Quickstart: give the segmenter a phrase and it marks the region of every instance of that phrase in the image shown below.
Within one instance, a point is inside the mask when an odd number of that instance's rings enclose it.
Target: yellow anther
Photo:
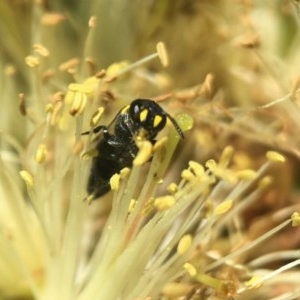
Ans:
[[[75,92],[73,96],[73,102],[70,109],[70,113],[72,116],[76,116],[80,115],[83,111],[86,105],[87,99],[87,97],[85,93],[79,92]]]
[[[176,201],[176,198],[172,196],[169,195],[165,196],[159,197],[154,200],[154,207],[159,211],[167,209],[175,205]]]
[[[195,173],[197,177],[202,177],[205,172],[204,167],[200,164],[194,161],[189,161],[189,166],[191,170]]]
[[[270,161],[277,162],[285,162],[286,160],[286,158],[281,154],[275,151],[268,151],[266,155],[266,156]]]
[[[228,169],[226,169],[223,165],[222,167],[220,162],[219,166],[213,159],[211,159],[207,161],[205,165],[214,175],[215,176],[224,180],[232,183],[236,183],[238,179],[236,175],[232,170]],[[226,164],[225,160],[223,160],[223,163]]]
[[[124,60],[125,61],[119,61],[121,62],[114,63],[108,67],[106,73],[107,77],[113,78],[112,77],[118,76],[119,73],[123,70],[128,67],[130,63],[128,61]]]
[[[120,175],[118,174],[114,174],[110,179],[110,184],[111,188],[113,191],[117,191],[119,189],[120,179]]]
[[[25,58],[25,62],[28,66],[34,68],[32,67],[36,67],[40,64],[40,60],[36,57],[32,56],[28,56]]]
[[[27,171],[25,170],[21,170],[19,173],[21,177],[24,181],[26,183],[27,187],[32,187],[33,185],[33,178],[31,174]]]
[[[148,109],[144,109],[140,114],[140,122],[144,122],[146,120],[148,113]]]
[[[221,203],[215,208],[214,213],[216,215],[221,215],[225,213],[232,207],[233,201],[234,200],[229,199],[227,200],[226,200]]]
[[[264,188],[270,185],[273,181],[272,177],[268,176],[263,177],[259,182],[258,185],[260,188]]]
[[[299,212],[294,212],[291,217],[292,221],[292,227],[296,227],[300,225],[300,216]]]
[[[93,90],[93,86],[92,88],[91,84],[87,84],[83,83],[84,84],[76,83],[71,83],[70,85],[69,83],[68,90],[70,91],[82,93],[87,94],[91,93]]]
[[[186,234],[188,235],[185,235],[181,238],[177,247],[177,251],[178,255],[182,255],[186,253],[190,248],[193,240],[191,235],[190,234]]]
[[[62,71],[66,71],[72,68],[75,68],[80,62],[78,58],[73,58],[65,62],[60,65],[59,66],[59,70]]]
[[[163,42],[159,42],[156,46],[157,51],[159,58],[161,62],[164,67],[168,66],[169,62],[168,54],[164,43]]]
[[[65,16],[63,14],[55,13],[44,13],[41,19],[41,23],[44,25],[48,25],[53,26],[59,23],[64,20],[65,20]]]
[[[237,177],[241,179],[250,180],[254,180],[256,178],[257,174],[254,170],[248,169],[243,169],[245,170],[241,170],[236,173]]]
[[[190,263],[185,263],[184,265],[184,269],[188,272],[191,277],[193,277],[197,275],[197,269]]]
[[[129,174],[130,172],[130,168],[124,167],[126,168],[121,169],[120,174],[120,178],[122,179],[126,178]]]
[[[90,28],[94,28],[96,24],[96,17],[95,16],[91,16],[89,20],[88,24]]]
[[[131,199],[129,204],[128,211],[130,214],[132,212],[135,206],[137,201],[135,199]]]
[[[83,84],[85,88],[84,88],[86,93],[91,93],[95,92],[95,91],[97,88],[99,83],[99,79],[98,78],[94,76],[91,76],[89,77],[85,80],[84,80]]]
[[[229,163],[232,157],[234,150],[232,146],[226,146],[223,151],[220,158],[219,164],[223,167],[227,167],[227,166]]]
[[[38,146],[38,150],[37,150],[35,158],[36,162],[41,163],[43,163],[45,161],[47,152],[47,149],[45,144],[41,144]]]
[[[96,112],[92,115],[91,119],[90,124],[91,127],[95,127],[99,122],[103,114],[104,110],[104,108],[103,107],[99,107]]]
[[[178,187],[177,184],[173,183],[169,184],[169,185],[167,189],[170,194],[174,194],[178,191]]]
[[[245,286],[249,288],[249,289],[254,288],[259,288],[257,287],[261,286],[262,282],[262,278],[258,276],[255,276],[251,278],[251,279],[246,282],[245,281]]]
[[[40,44],[34,44],[33,47],[34,51],[42,56],[46,57],[49,56],[50,52],[49,54],[49,50],[42,45]]]
[[[68,87],[68,91],[65,97],[65,101],[66,103],[71,105],[70,112],[71,115],[76,116],[80,115],[83,111],[85,107],[88,97],[91,94],[95,91],[97,85],[98,79],[95,77],[91,77],[87,79],[86,79],[83,84],[75,83],[71,83]]]
[[[103,78],[106,74],[106,70],[104,69],[102,69],[96,73],[95,76],[95,77],[99,79]]]
[[[126,106],[122,109],[120,113],[123,114],[127,112],[130,106],[131,105],[128,105]]]
[[[160,115],[156,115],[154,119],[153,126],[154,128],[158,126],[161,122],[162,121],[162,117]]]
[[[195,177],[193,173],[189,170],[186,169],[182,171],[181,176],[182,178],[188,181],[190,181],[194,179]]]
[[[205,166],[213,172],[215,171],[217,167],[217,163],[214,161],[216,160],[210,159],[205,163]]]

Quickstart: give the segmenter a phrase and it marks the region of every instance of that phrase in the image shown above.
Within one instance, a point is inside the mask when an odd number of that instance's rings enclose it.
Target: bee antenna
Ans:
[[[81,133],[81,135],[86,135],[92,132],[93,133],[95,134],[106,129],[107,129],[107,127],[102,125],[98,126],[94,128],[91,130]]]
[[[182,130],[178,124],[175,119],[168,114],[166,114],[168,118],[172,123],[175,129],[182,139],[184,138],[184,134]]]

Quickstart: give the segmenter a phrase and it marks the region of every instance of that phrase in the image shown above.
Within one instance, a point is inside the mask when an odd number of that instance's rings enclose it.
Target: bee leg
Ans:
[[[86,196],[83,200],[83,201],[88,203],[89,206],[93,201],[94,200],[97,198],[93,195],[95,194],[90,194]]]
[[[90,133],[91,131],[93,131],[91,132],[95,134],[101,132],[99,131],[107,132],[108,134],[108,130],[107,126],[101,125],[98,126],[94,128],[93,129],[93,130],[90,130],[82,133],[81,135],[86,135]]]
[[[101,197],[111,190],[110,185],[109,183],[105,183],[107,184],[103,184],[100,186],[95,188],[95,185],[92,190],[91,187],[88,192],[89,192],[87,196],[84,199],[85,202],[86,200],[88,204],[91,204],[92,201],[97,199]]]
[[[95,127],[92,131],[94,133],[99,133],[101,130],[103,134],[103,138],[107,143],[108,144],[112,146],[121,146],[123,145],[123,141],[120,141],[120,139],[114,135],[110,134],[108,130],[108,127],[103,125],[102,125]],[[86,135],[90,133],[91,131],[87,131],[85,132],[84,132],[80,135]]]
[[[108,144],[113,146],[117,146],[122,143],[119,142],[119,138],[114,135],[110,134],[110,133],[107,126],[101,125],[99,126],[98,126],[93,129],[93,133],[97,133],[101,131],[102,131],[103,137],[103,138],[107,143]],[[82,133],[85,134],[90,133],[88,132],[86,133]]]
[[[103,129],[103,138],[107,144],[113,147],[123,147],[124,145],[124,141],[117,136],[115,135],[110,134],[107,128],[105,129]]]

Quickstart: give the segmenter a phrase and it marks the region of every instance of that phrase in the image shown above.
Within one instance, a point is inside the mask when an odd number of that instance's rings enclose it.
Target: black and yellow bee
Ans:
[[[97,156],[93,158],[91,166],[90,174],[87,185],[87,191],[90,199],[95,199],[102,196],[110,190],[110,179],[115,173],[119,173],[121,169],[132,166],[133,161],[137,154],[138,148],[135,141],[137,137],[142,136],[153,144],[157,141],[155,139],[158,134],[165,126],[168,118],[169,119],[182,139],[184,137],[183,133],[176,121],[155,102],[148,99],[136,99],[131,104],[126,106],[118,113],[109,126],[100,125],[93,129],[93,133],[99,133],[99,137],[96,138],[96,146]],[[90,132],[86,132],[82,134],[87,134]]]

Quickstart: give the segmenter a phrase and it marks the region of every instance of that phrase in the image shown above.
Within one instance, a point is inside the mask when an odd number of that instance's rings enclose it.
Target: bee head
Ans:
[[[129,110],[129,114],[132,119],[137,125],[138,130],[142,132],[144,135],[148,135],[148,139],[154,139],[157,135],[165,126],[168,118],[170,120],[177,131],[183,139],[183,133],[175,120],[169,115],[155,102],[151,100],[145,99],[135,99],[130,105]]]

